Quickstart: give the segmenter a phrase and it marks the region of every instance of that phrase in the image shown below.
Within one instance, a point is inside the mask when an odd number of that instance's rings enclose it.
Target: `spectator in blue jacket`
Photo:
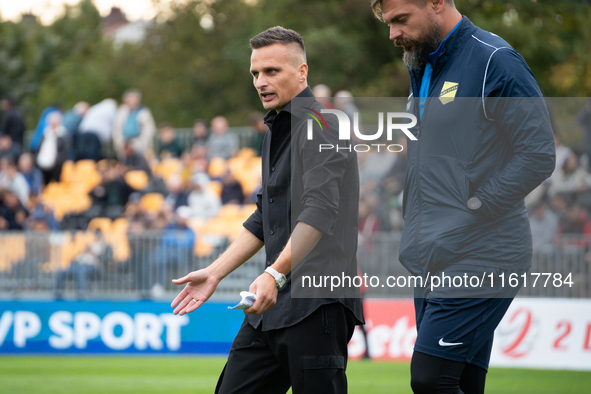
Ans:
[[[40,195],[43,190],[43,176],[42,172],[38,168],[34,166],[33,157],[30,153],[25,153],[20,156],[18,163],[18,171],[23,175],[29,186],[31,195]]]
[[[30,152],[37,153],[41,145],[44,136],[44,132],[48,124],[47,122],[50,114],[54,112],[62,113],[60,109],[57,105],[53,105],[48,107],[42,111],[38,124],[34,131],[29,144]]]

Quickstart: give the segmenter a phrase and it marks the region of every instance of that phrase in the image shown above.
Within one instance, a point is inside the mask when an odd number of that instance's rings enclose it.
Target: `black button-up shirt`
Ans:
[[[262,151],[262,186],[257,196],[257,209],[244,224],[245,228],[264,242],[267,259],[266,266],[272,265],[287,243],[296,224],[300,221],[312,226],[324,234],[310,254],[287,276],[287,284],[279,290],[276,305],[261,316],[247,315],[250,324],[256,327],[263,321],[263,330],[278,329],[296,324],[324,304],[340,302],[353,312],[359,323],[363,322],[362,306],[358,288],[350,287],[331,290],[330,285],[319,288],[302,287],[302,275],[321,277],[326,275],[349,276],[353,278],[357,273],[356,251],[357,245],[359,188],[357,159],[355,151],[344,149],[319,152],[319,144],[348,145],[348,141],[339,141],[336,117],[324,115],[329,129],[323,131],[314,123],[313,140],[307,140],[307,118],[306,111],[310,108],[318,112],[324,107],[315,100],[310,88],[306,88],[280,112],[270,111],[264,119],[269,129],[265,136]],[[292,243],[292,248],[297,248],[297,244]]]

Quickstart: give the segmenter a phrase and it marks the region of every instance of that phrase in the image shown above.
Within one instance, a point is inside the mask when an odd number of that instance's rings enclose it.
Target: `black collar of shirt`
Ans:
[[[315,101],[315,97],[312,91],[308,85],[304,90],[297,95],[296,98],[309,98],[309,100],[297,100],[297,106],[292,106],[293,100],[291,101],[278,113],[274,110],[269,111],[266,115],[264,119],[264,123],[272,130],[272,125],[276,117],[280,114],[284,112],[300,118],[304,115],[304,109],[309,106]]]

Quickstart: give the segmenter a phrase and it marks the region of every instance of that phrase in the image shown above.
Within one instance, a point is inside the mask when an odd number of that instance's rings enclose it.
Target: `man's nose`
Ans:
[[[258,89],[262,88],[268,85],[268,83],[264,75],[260,75],[256,78],[255,83],[255,87]]]
[[[402,33],[401,29],[393,25],[390,25],[390,30],[389,39],[392,41],[402,37]]]

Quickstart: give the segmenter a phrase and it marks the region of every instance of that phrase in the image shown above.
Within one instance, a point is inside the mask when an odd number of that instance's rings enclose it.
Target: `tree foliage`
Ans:
[[[107,97],[119,99],[124,90],[134,86],[143,91],[145,103],[152,108],[157,121],[168,121],[179,127],[188,126],[196,118],[211,118],[222,113],[235,125],[246,125],[249,111],[261,109],[249,72],[249,38],[269,27],[279,25],[299,31],[305,39],[310,69],[309,84],[325,83],[335,90],[347,89],[357,96],[406,96],[408,92],[408,75],[401,61],[401,51],[388,40],[388,27],[373,17],[368,1],[350,0],[191,0],[178,4],[158,3],[166,11],[150,25],[145,39],[141,43],[118,46],[102,35],[102,21],[91,0],[82,0],[78,5],[67,7],[63,16],[47,27],[28,17],[18,23],[0,21],[0,94],[14,94],[27,114],[29,128],[33,127],[41,109],[57,102],[67,109],[80,99],[95,103]],[[458,9],[480,27],[501,35],[522,54],[532,69],[546,96],[586,96],[591,90],[591,8],[586,1],[515,0],[511,1],[475,0],[455,0]]]

